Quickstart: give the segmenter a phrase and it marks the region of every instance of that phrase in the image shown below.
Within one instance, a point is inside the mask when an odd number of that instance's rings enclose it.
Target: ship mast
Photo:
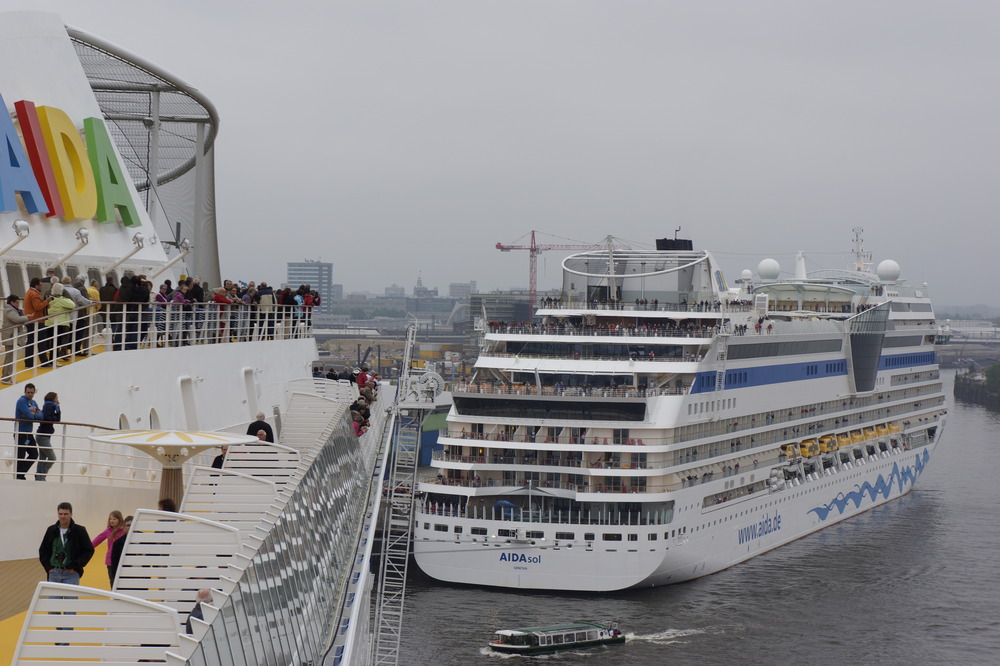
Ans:
[[[864,231],[862,227],[858,226],[852,229],[854,236],[853,242],[855,259],[854,270],[860,272],[871,272],[872,262],[872,254],[864,250],[863,245],[863,240],[861,235]]]

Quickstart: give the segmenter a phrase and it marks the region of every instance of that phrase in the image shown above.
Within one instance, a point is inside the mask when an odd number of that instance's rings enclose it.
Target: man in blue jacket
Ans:
[[[34,398],[36,387],[31,383],[27,383],[25,387],[23,396],[18,399],[15,410],[15,418],[18,419],[17,424],[18,437],[17,442],[17,457],[16,478],[24,480],[27,472],[38,457],[38,449],[33,435],[34,421],[43,419],[42,412]]]

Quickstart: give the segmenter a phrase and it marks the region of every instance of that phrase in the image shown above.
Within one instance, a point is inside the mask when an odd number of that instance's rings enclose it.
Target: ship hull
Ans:
[[[418,512],[414,553],[417,564],[429,576],[445,582],[512,588],[595,592],[668,585],[712,574],[908,494],[932,457],[934,443],[912,450],[893,450],[831,469],[829,473],[777,491],[761,493],[702,511],[695,507],[686,518],[655,526],[546,524],[512,521],[488,521]],[[546,536],[527,544],[496,536],[497,530],[540,531]],[[595,541],[555,541],[554,531],[582,536],[585,531],[595,536]],[[689,489],[688,497],[678,496],[678,503],[697,501],[710,489],[705,484]],[[443,533],[469,535],[474,527],[487,527],[489,534],[474,541],[469,537],[439,538]],[[622,541],[606,541],[607,534]]]

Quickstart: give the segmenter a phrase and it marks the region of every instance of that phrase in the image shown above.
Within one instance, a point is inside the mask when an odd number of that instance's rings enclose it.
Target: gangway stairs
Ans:
[[[417,487],[418,452],[423,417],[434,408],[434,399],[444,387],[440,376],[431,372],[416,374],[409,371],[416,337],[416,325],[408,328],[401,379],[394,407],[396,413],[390,474],[385,483],[386,496],[382,538],[381,571],[376,608],[376,622],[373,653],[374,664],[398,664],[413,513],[413,496]]]
[[[717,365],[715,387],[715,398],[720,399],[723,391],[725,390],[726,368],[728,341],[729,337],[727,333],[720,333],[717,337]]]

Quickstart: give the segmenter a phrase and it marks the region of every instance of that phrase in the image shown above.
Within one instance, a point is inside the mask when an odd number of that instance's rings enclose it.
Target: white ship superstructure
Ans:
[[[419,485],[425,497],[415,517],[414,551],[417,564],[432,577],[451,582],[519,588],[595,591],[670,584],[715,572],[907,493],[930,460],[946,419],[945,401],[933,347],[938,332],[928,294],[900,279],[899,265],[888,259],[872,272],[855,231],[857,262],[853,270],[807,273],[800,254],[793,278],[782,278],[777,261],[766,259],[729,289],[713,257],[685,240],[660,240],[655,251],[598,250],[574,255],[564,260],[561,298],[541,302],[532,322],[485,322],[481,353],[471,382],[453,387],[454,404],[433,465],[438,474]]]
[[[70,333],[51,334],[48,350],[37,328],[3,327],[11,361],[0,388],[0,419],[15,431],[15,405],[30,382],[37,387],[39,406],[46,392],[58,393],[63,416],[50,439],[56,460],[47,472],[36,465],[37,448],[8,436],[0,447],[0,525],[5,536],[0,546],[0,655],[18,664],[67,660],[204,664],[367,663],[370,653],[369,608],[372,511],[380,497],[375,469],[385,421],[380,410],[364,438],[352,433],[348,406],[358,397],[356,386],[310,376],[317,352],[308,317],[300,307],[151,301],[136,297],[69,310]],[[49,275],[98,281],[135,275],[160,283],[198,272],[218,288],[218,256],[204,210],[214,198],[208,166],[217,119],[210,104],[191,87],[152,64],[82,32],[66,28],[56,15],[13,11],[0,20],[0,137],[5,141],[0,169],[0,278],[2,293],[24,296],[33,279]],[[112,591],[88,586],[107,583],[103,557],[90,560],[80,587],[38,582],[46,573],[38,559],[39,543],[63,501],[73,504],[73,520],[97,536],[112,509],[135,515]],[[259,412],[274,429],[276,443],[248,442],[247,431]],[[215,431],[240,434],[217,470],[208,466],[220,450],[203,442],[228,442]],[[212,592],[189,631],[183,626],[202,588]],[[177,459],[184,462],[185,490],[177,496],[161,479],[177,477]],[[177,501],[178,513],[152,510],[160,496]],[[181,229],[173,241],[159,238],[150,210],[166,230]],[[134,436],[147,442],[134,448],[115,438]],[[56,631],[49,609],[65,614]],[[187,208],[185,223],[168,213]]]

